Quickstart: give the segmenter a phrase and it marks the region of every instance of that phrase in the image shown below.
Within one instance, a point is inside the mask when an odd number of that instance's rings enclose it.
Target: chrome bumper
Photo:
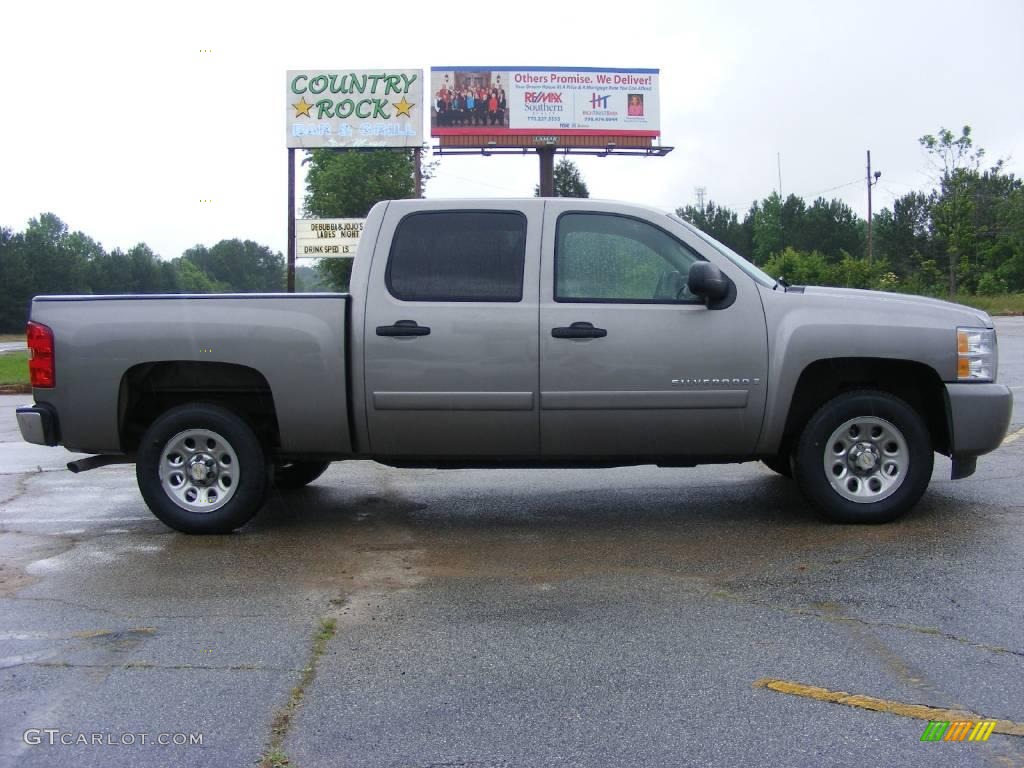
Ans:
[[[40,445],[53,446],[58,445],[56,415],[50,408],[40,405],[19,407],[16,411],[17,423],[23,439],[27,442]]]

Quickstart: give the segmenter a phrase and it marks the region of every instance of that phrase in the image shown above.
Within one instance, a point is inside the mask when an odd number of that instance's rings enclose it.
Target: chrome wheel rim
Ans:
[[[890,422],[881,418],[864,416],[848,420],[837,428],[826,443],[824,451],[824,470],[833,490],[843,498],[856,503],[872,503],[880,501],[894,494],[903,483],[909,469],[910,458],[907,443],[901,431]]]
[[[179,432],[166,443],[161,453],[159,472],[161,486],[166,494],[177,506],[190,512],[208,514],[227,504],[236,492],[239,476],[237,456],[232,446],[219,434],[211,430],[197,428]]]

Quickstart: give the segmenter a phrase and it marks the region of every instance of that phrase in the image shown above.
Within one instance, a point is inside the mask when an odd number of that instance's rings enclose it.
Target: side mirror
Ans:
[[[697,261],[690,267],[688,275],[688,286],[691,293],[697,296],[704,298],[709,307],[727,298],[731,288],[731,282],[721,271],[717,266],[705,261]]]

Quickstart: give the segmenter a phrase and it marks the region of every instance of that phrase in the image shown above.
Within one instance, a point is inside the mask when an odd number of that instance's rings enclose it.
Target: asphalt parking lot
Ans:
[[[72,454],[20,443],[12,411],[26,396],[2,396],[0,405],[0,765],[25,766],[247,766],[286,755],[290,766],[463,766],[1024,765],[1024,410],[1018,405],[1004,447],[980,461],[975,477],[951,483],[948,460],[937,456],[934,482],[916,511],[898,523],[873,528],[820,523],[791,484],[757,464],[679,469],[484,471],[394,470],[364,461],[336,464],[312,487],[274,497],[253,523],[233,536],[199,538],[173,533],[150,516],[137,492],[131,466],[112,466],[75,476],[62,468]],[[929,712],[908,705],[962,711],[1003,723],[987,742],[921,742]],[[1000,319],[1001,379],[1024,397],[1024,319]],[[202,744],[175,744],[200,734]]]

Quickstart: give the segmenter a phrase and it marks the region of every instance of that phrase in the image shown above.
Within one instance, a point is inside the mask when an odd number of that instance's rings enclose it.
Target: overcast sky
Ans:
[[[500,4],[447,2],[281,3],[269,8],[250,2],[115,3],[95,2],[7,3],[4,8],[0,76],[6,106],[0,126],[0,225],[22,229],[29,218],[49,210],[112,249],[144,241],[168,259],[192,245],[231,237],[250,238],[284,252],[286,237],[285,73],[286,69],[520,65],[661,68],[662,143],[676,148],[666,158],[581,158],[577,160],[593,197],[629,200],[671,209],[695,201],[694,187],[740,212],[778,186],[777,156],[780,152],[784,194],[839,196],[865,215],[864,165],[866,148],[882,174],[875,209],[913,188],[926,188],[928,166],[916,139],[923,134],[969,124],[991,160],[1003,156],[1016,174],[1024,173],[1024,2],[864,2],[748,2],[542,3]],[[531,195],[538,176],[537,157],[444,157],[425,191],[431,197]]]

